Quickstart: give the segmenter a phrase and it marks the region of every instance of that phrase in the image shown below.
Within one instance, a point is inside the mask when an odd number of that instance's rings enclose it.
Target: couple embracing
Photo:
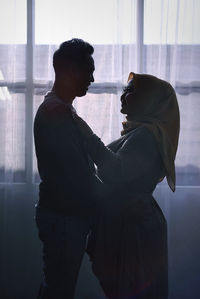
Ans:
[[[38,295],[38,299],[73,299],[78,275],[83,256],[85,251],[89,254],[93,271],[100,283],[105,294],[105,298],[114,299],[168,299],[168,271],[167,224],[162,212],[152,195],[158,183],[166,177],[169,187],[175,192],[175,169],[174,162],[177,149],[179,133],[179,111],[175,91],[169,83],[151,75],[130,73],[127,84],[121,96],[121,113],[126,115],[120,138],[105,146],[83,119],[78,116],[72,104],[74,99],[85,95],[89,86],[94,80],[93,73],[95,68],[92,56],[94,50],[91,45],[81,39],[72,39],[61,44],[53,57],[53,65],[55,72],[55,80],[52,90],[46,95],[35,116],[34,129],[35,146],[41,182],[39,188],[39,200],[36,206],[36,221],[39,237],[43,245],[43,280]]]

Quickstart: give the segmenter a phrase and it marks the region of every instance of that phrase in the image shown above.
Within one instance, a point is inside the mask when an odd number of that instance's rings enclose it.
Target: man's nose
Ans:
[[[93,73],[90,77],[90,82],[94,82],[94,78]]]

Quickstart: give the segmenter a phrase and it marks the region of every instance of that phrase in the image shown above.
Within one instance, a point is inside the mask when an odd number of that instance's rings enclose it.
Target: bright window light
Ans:
[[[147,44],[200,44],[200,36],[199,32],[200,24],[200,0],[162,0],[164,1],[156,0],[145,0],[144,5],[144,43]]]
[[[134,14],[134,4],[132,0],[126,0],[126,5],[119,5],[120,1],[112,0],[68,0],[36,0],[35,5],[35,40],[36,44],[59,44],[64,41],[76,37],[81,38],[93,44],[111,44],[120,42],[125,43],[130,43],[130,35],[133,30],[133,25],[131,22],[132,17]]]
[[[26,4],[26,0],[0,0],[0,44],[26,44],[26,30],[27,26],[26,25],[27,19]]]

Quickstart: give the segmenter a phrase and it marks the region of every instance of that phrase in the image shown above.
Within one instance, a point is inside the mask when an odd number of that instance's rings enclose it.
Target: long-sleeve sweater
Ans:
[[[138,127],[137,129],[133,130],[110,144],[106,147],[100,139],[95,134],[87,138],[87,149],[92,159],[98,167],[98,175],[104,183],[108,184],[124,195],[131,196],[136,193],[152,193],[154,190],[160,178],[163,176],[164,172],[162,160],[159,151],[156,140],[151,132],[146,127]]]
[[[34,126],[34,132],[35,146],[39,172],[41,180],[39,191],[39,205],[44,208],[68,215],[87,215],[93,213],[93,208],[96,197],[97,190],[100,186],[100,182],[95,175],[94,165],[86,151],[82,137],[74,122],[70,108],[60,99],[54,93],[50,92],[45,98],[44,102],[40,106],[35,117]]]

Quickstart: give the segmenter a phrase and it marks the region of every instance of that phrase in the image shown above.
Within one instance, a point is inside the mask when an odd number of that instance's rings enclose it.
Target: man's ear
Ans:
[[[134,79],[135,75],[133,72],[130,72],[128,77],[127,84],[130,80]]]

